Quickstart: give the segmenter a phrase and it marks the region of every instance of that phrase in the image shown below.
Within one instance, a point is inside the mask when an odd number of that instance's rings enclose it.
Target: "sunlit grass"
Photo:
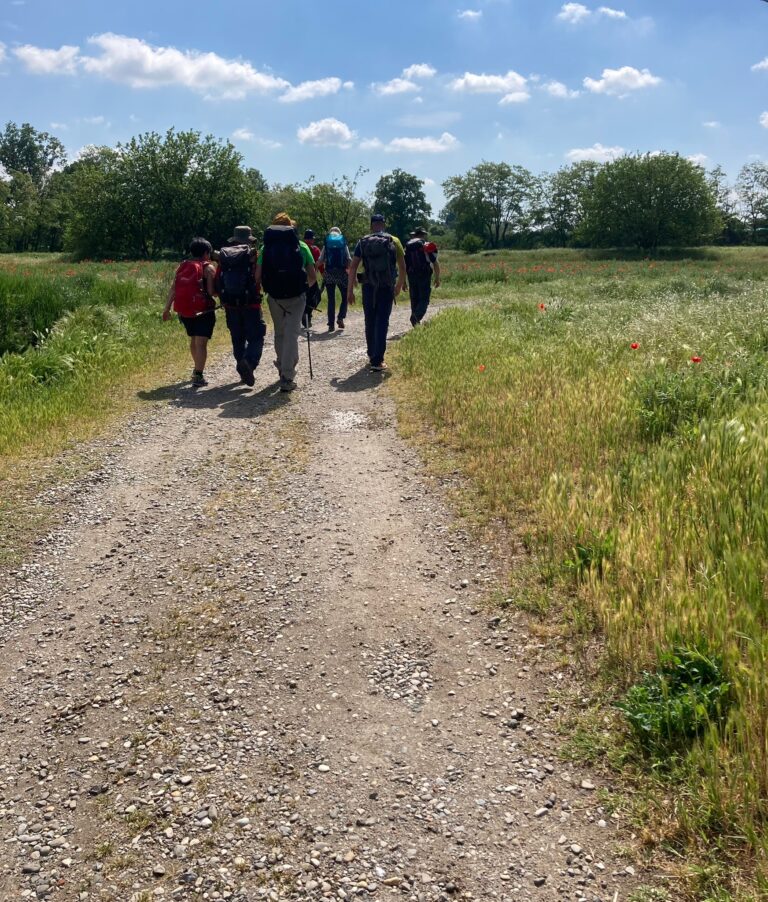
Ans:
[[[752,251],[693,261],[583,261],[574,268],[549,260],[544,281],[511,279],[494,290],[490,302],[471,308],[452,307],[399,344],[396,390],[406,416],[425,418],[471,476],[489,515],[503,516],[534,554],[540,586],[557,588],[565,602],[585,612],[604,635],[603,668],[619,699],[627,688],[647,678],[672,649],[705,647],[722,662],[733,700],[706,729],[694,729],[671,760],[646,762],[653,773],[686,773],[677,810],[677,844],[716,852],[727,865],[709,889],[728,891],[728,868],[737,862],[756,893],[768,874],[768,438],[768,254]]]

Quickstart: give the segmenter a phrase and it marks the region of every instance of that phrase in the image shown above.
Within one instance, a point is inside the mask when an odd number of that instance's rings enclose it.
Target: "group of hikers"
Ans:
[[[411,326],[418,327],[427,312],[432,288],[441,285],[437,248],[424,228],[415,228],[404,248],[400,240],[386,230],[385,216],[372,214],[370,232],[359,240],[351,253],[340,228],[331,228],[321,248],[316,244],[314,231],[307,228],[301,241],[294,220],[286,213],[278,213],[264,233],[260,244],[250,226],[237,226],[225,246],[216,252],[209,241],[201,237],[191,240],[188,258],[178,266],[163,312],[163,320],[169,320],[172,310],[178,315],[190,339],[190,350],[193,362],[192,385],[199,388],[208,384],[204,375],[208,342],[214,333],[216,309],[224,310],[240,381],[251,387],[255,384],[254,372],[261,360],[267,328],[262,309],[262,296],[265,292],[274,330],[274,343],[280,391],[294,391],[302,329],[310,329],[313,314],[319,307],[324,290],[327,295],[327,331],[344,330],[349,305],[355,305],[355,284],[361,284],[366,343],[370,369],[375,372],[385,371],[386,340],[392,308],[397,296],[408,286],[411,304]],[[336,305],[337,288],[339,295],[338,311]]]

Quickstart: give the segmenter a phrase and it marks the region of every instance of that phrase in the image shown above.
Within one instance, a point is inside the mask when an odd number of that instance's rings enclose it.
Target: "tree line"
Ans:
[[[149,132],[114,146],[89,147],[69,162],[61,140],[28,124],[8,123],[0,136],[0,252],[67,251],[78,257],[155,257],[183,252],[193,234],[206,235],[216,247],[225,242],[236,223],[247,223],[259,230],[280,210],[289,210],[302,228],[310,227],[322,234],[336,224],[350,239],[365,233],[372,208],[385,214],[391,231],[404,239],[416,225],[428,225],[444,247],[457,247],[473,253],[486,248],[560,246],[638,248],[645,250],[713,243],[756,243],[768,240],[768,164],[756,160],[744,165],[732,185],[720,166],[709,171],[675,153],[629,154],[607,163],[577,162],[551,173],[533,174],[523,166],[485,161],[443,183],[446,207],[433,218],[421,178],[398,169],[380,178],[372,195],[362,195],[358,187],[365,170],[326,183],[310,178],[300,184],[270,184],[258,169],[246,167],[233,144],[195,131]]]

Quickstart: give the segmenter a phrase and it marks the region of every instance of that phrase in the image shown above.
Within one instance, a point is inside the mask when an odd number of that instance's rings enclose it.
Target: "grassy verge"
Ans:
[[[173,267],[167,264],[70,264],[55,256],[8,258],[0,262],[0,311],[4,325],[5,351],[0,360],[0,563],[16,563],[37,534],[54,524],[55,510],[34,505],[34,497],[44,488],[72,478],[98,465],[93,451],[83,454],[77,444],[99,433],[110,422],[137,404],[137,391],[156,387],[159,381],[178,382],[189,370],[188,340],[178,323],[162,323],[159,316]],[[218,328],[216,338],[223,344],[225,329]]]
[[[768,604],[765,573],[768,560],[768,259],[749,250],[743,254],[709,252],[689,261],[611,261],[551,256],[541,265],[530,260],[490,286],[479,280],[473,294],[490,298],[478,308],[452,307],[399,344],[395,386],[406,421],[424,423],[470,476],[488,516],[504,518],[530,555],[511,577],[510,599],[543,619],[559,618],[560,630],[586,638],[599,634],[603,648],[598,679],[604,699],[621,705],[612,739],[643,776],[647,836],[692,865],[684,868],[695,900],[757,900],[768,890]]]

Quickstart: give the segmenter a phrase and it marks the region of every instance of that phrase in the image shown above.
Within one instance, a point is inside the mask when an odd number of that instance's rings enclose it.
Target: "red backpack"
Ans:
[[[206,262],[198,260],[186,260],[181,263],[175,272],[173,307],[176,313],[184,317],[192,317],[209,309],[213,309],[213,303],[206,291],[204,278]]]

